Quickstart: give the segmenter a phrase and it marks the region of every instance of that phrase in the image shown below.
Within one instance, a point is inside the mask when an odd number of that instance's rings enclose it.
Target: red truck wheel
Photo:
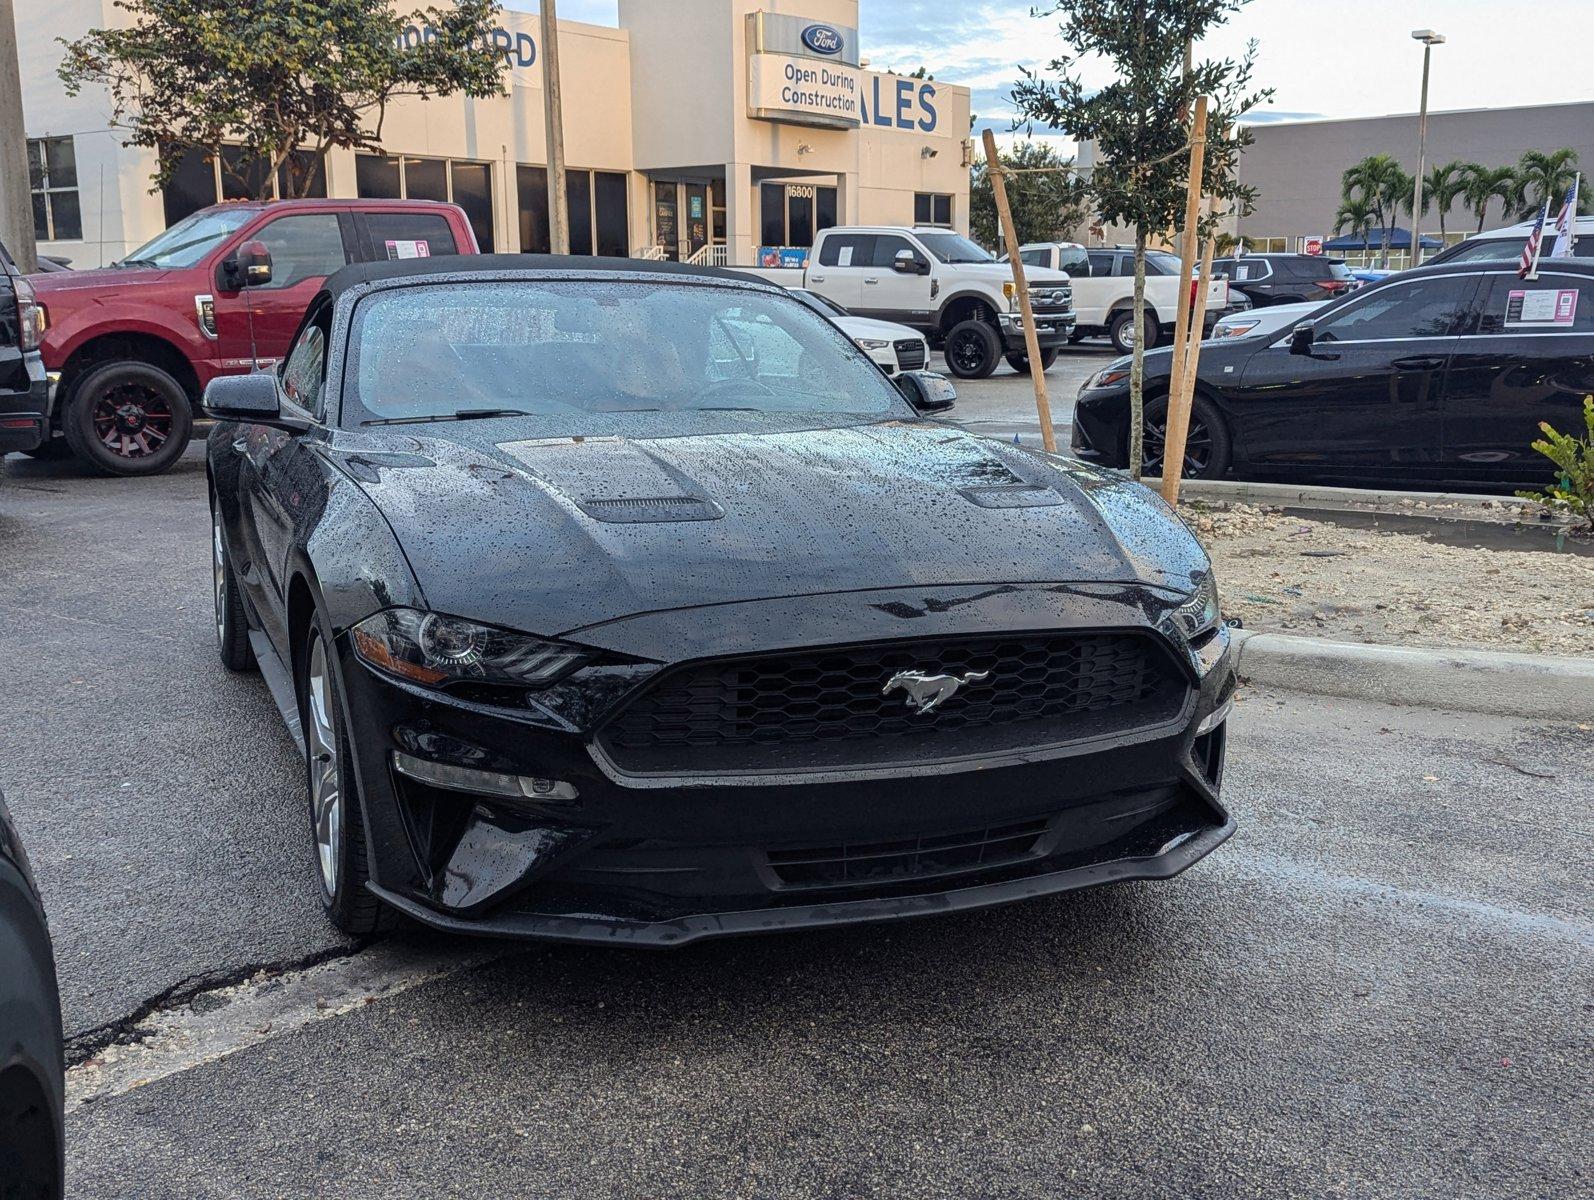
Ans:
[[[192,410],[182,386],[166,371],[143,361],[108,362],[89,371],[74,389],[62,422],[64,435],[74,453],[94,470],[111,475],[150,475],[168,470],[185,449],[191,436]]]

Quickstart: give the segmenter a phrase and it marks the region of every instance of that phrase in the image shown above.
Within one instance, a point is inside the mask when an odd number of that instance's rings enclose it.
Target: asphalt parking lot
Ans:
[[[1182,876],[917,923],[705,944],[669,954],[472,944],[473,961],[443,976],[275,1028],[263,1021],[235,1053],[200,1051],[71,1112],[68,1155],[73,1196],[974,1196],[1563,1197],[1590,1193],[1588,1029],[1594,950],[1588,883],[1594,740],[1581,728],[1246,690],[1236,711],[1226,798],[1241,820],[1235,839]],[[338,938],[318,912],[300,766],[261,681],[222,671],[213,646],[202,459],[194,448],[171,474],[143,482],[85,477],[71,465],[9,460],[0,492],[0,661],[6,663],[0,781],[35,864],[51,917],[72,1062],[104,1057],[150,1012],[206,1013],[236,980],[381,954]],[[959,419],[995,434],[1030,403],[1029,380],[1004,374],[960,390]],[[1066,402],[1106,352],[1062,358],[1048,380]],[[390,940],[421,959],[460,954],[460,944],[408,932]]]

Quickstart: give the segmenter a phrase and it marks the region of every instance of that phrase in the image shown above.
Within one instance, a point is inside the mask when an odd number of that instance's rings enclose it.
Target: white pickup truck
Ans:
[[[1040,268],[1067,273],[1072,283],[1077,324],[1075,338],[1106,335],[1119,353],[1129,353],[1134,343],[1133,314],[1134,250],[1114,247],[1090,249],[1076,243],[1034,243],[1020,246],[1020,258],[1027,270]],[[1172,334],[1178,300],[1180,261],[1176,255],[1154,250],[1146,254],[1146,348],[1151,348]],[[1204,333],[1222,316],[1250,306],[1238,291],[1231,295],[1226,278],[1219,276],[1209,282]]]
[[[758,268],[745,271],[788,287],[805,288],[838,303],[854,315],[906,325],[924,334],[932,345],[942,349],[950,372],[961,378],[985,378],[1005,358],[1017,371],[1029,371],[1022,321],[1009,267],[967,238],[949,229],[872,226],[838,226],[819,231],[805,268]],[[1048,369],[1074,332],[1075,321],[1068,275],[1056,270],[1033,270],[1027,276],[1043,370]]]

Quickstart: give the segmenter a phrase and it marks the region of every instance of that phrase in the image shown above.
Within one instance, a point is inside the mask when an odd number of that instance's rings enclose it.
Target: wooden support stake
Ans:
[[[997,208],[1019,304],[1031,377],[1044,448],[1048,453],[1056,453],[1057,447],[1031,303],[1019,250],[1019,243],[1013,223],[994,135],[989,128],[983,131],[983,144]]]
[[[1204,326],[1215,246],[1215,228],[1204,241],[1201,264],[1200,285],[1192,312],[1191,335],[1188,339],[1180,393],[1176,402],[1170,397],[1170,418],[1166,433],[1166,452],[1171,453],[1176,437],[1172,415],[1176,411],[1182,418],[1177,434],[1179,470],[1170,473],[1166,468],[1166,458],[1162,482],[1162,496],[1172,506],[1177,506],[1182,475],[1182,467],[1202,343],[1201,332]],[[1209,212],[1215,214],[1216,201],[1209,201]]]
[[[1189,321],[1192,311],[1192,281],[1198,244],[1196,233],[1200,215],[1208,104],[1207,97],[1201,95],[1196,101],[1192,133],[1179,293],[1172,353],[1172,372],[1165,425],[1162,470],[1162,495],[1171,504],[1175,503],[1189,425],[1189,396],[1193,396],[1193,389],[1187,392],[1187,358],[1191,336],[1199,340],[1199,327],[1192,329]]]

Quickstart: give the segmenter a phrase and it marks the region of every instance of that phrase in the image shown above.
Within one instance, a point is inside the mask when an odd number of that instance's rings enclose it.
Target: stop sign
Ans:
[[[1304,253],[1311,255],[1321,255],[1324,249],[1322,237],[1306,237],[1304,244]]]

